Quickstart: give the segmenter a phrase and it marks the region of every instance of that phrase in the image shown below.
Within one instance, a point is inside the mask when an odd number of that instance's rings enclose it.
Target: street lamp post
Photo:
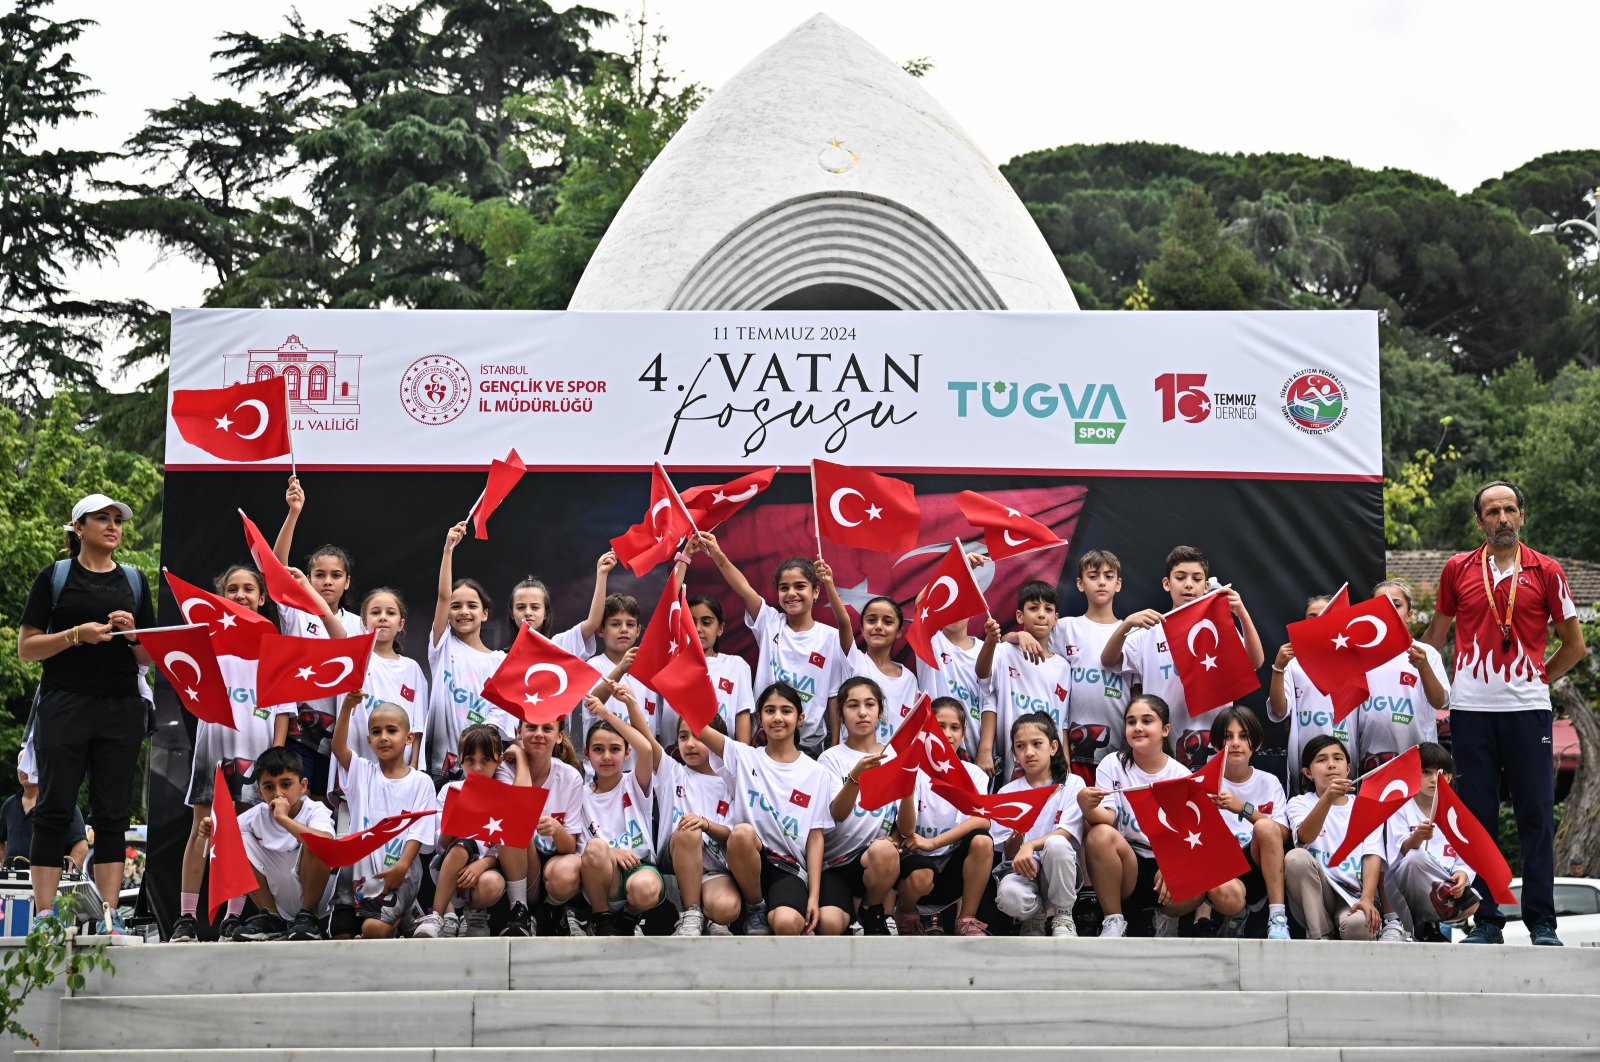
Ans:
[[[1596,239],[1600,241],[1600,187],[1584,195],[1584,200],[1589,203],[1593,208],[1586,218],[1578,219],[1568,219],[1560,222],[1540,225],[1529,231],[1533,235],[1553,235],[1562,229],[1575,228],[1584,230]]]

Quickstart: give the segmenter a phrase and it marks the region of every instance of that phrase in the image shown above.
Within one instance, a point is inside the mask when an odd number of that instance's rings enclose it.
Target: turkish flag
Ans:
[[[286,380],[279,375],[259,382],[238,384],[218,389],[174,390],[172,399],[171,415],[175,426],[184,440],[214,456],[228,461],[247,462],[259,461],[289,454],[292,448],[287,412]]]
[[[279,633],[276,625],[256,612],[182,580],[164,568],[163,574],[186,623],[204,623],[208,629],[216,656],[230,655],[249,660],[257,659],[262,635]]]
[[[426,816],[438,814],[437,810],[401,812],[387,817],[365,830],[337,838],[329,838],[310,833],[301,834],[304,847],[331,869],[336,869],[352,865],[406,831],[413,822]]]
[[[1413,636],[1387,596],[1381,595],[1337,612],[1331,609],[1316,617],[1289,624],[1288,633],[1295,657],[1314,686],[1333,701],[1335,723],[1339,723],[1369,697],[1365,674],[1410,650]]]
[[[1184,692],[1188,715],[1195,716],[1228,704],[1260,687],[1260,682],[1241,636],[1234,625],[1226,592],[1218,589],[1169,613],[1161,620],[1168,646]]]
[[[916,547],[921,518],[912,486],[908,483],[861,469],[818,460],[813,462],[813,482],[815,514],[820,535],[840,545],[883,552],[901,552]]]
[[[322,616],[325,611],[325,604],[320,597],[294,580],[285,567],[277,558],[257,527],[241,509],[240,514],[249,551],[264,579],[269,596],[281,606],[288,606],[315,616]]]
[[[1345,583],[1332,597],[1319,615],[1327,615],[1345,610],[1351,607],[1349,596],[1349,584]]]
[[[1466,807],[1441,776],[1438,780],[1432,821],[1463,861],[1483,879],[1497,904],[1516,904],[1518,899],[1511,891],[1512,872],[1494,839]]]
[[[932,783],[933,791],[966,815],[985,818],[1023,834],[1031,828],[1059,786],[1055,784],[990,795],[977,795],[970,791],[970,777],[968,777],[969,789],[964,790],[936,778]],[[966,778],[967,772],[962,769],[961,775]]]
[[[863,809],[870,811],[904,798],[914,790],[917,770],[921,770],[933,780],[976,796],[976,790],[955,752],[933,718],[930,699],[924,692],[889,743],[895,755],[885,762],[862,772],[858,777],[859,803]]]
[[[1209,796],[1217,795],[1221,789],[1226,758],[1224,750],[1216,750],[1201,769],[1192,774],[1191,778],[1200,785],[1203,792]]]
[[[529,723],[553,722],[568,715],[603,678],[599,673],[583,660],[565,651],[527,625],[523,625],[506,656],[484,687],[481,694],[492,703]]]
[[[651,678],[652,688],[665,699],[688,725],[692,733],[699,734],[718,713],[719,707],[716,692],[713,687],[705,656],[696,646],[695,651],[681,652]]]
[[[487,524],[489,518],[520,480],[526,470],[523,461],[513,447],[504,460],[495,460],[491,462],[484,491],[474,506],[471,514],[476,538],[482,540],[488,539]]]
[[[1166,886],[1174,900],[1185,900],[1249,872],[1250,866],[1238,842],[1196,777],[1159,781],[1147,789],[1132,789],[1123,791],[1151,847]]]
[[[987,612],[987,605],[959,542],[955,542],[940,561],[927,585],[919,594],[912,609],[912,619],[906,631],[906,640],[917,656],[936,669],[940,665],[930,643],[933,634],[954,622]]]
[[[226,779],[220,765],[216,769],[213,792],[216,797],[212,805],[212,827],[209,851],[208,907],[211,918],[215,918],[217,910],[230,900],[249,893],[257,888],[258,883],[244,847],[242,836]]]
[[[642,637],[630,674],[654,690],[652,678],[682,652],[691,648],[696,655],[704,656],[688,605],[686,593],[674,577],[669,576],[659,600]]]
[[[258,668],[257,702],[266,705],[293,704],[347,693],[361,688],[366,674],[371,651],[377,631],[342,639],[305,638],[274,634],[263,635]]]
[[[457,838],[473,839],[518,849],[530,844],[550,792],[542,787],[515,786],[477,773],[467,773],[461,788],[447,790],[440,827],[441,832]]]
[[[1330,858],[1330,865],[1337,866],[1355,849],[1420,790],[1421,780],[1420,752],[1417,746],[1413,746],[1363,777],[1353,800],[1345,836]]]
[[[1067,543],[1043,524],[1012,507],[1004,505],[968,489],[957,496],[957,504],[963,514],[973,525],[982,529],[988,553],[993,561]]]
[[[653,464],[650,506],[642,520],[622,535],[611,540],[611,545],[619,560],[637,576],[641,576],[659,564],[673,556],[682,540],[692,533],[694,525],[661,464]]]
[[[140,639],[156,666],[172,686],[186,710],[199,719],[236,730],[230,695],[216,658],[211,637],[205,624],[195,624],[172,630],[140,632]]]
[[[770,485],[779,468],[775,466],[744,475],[720,485],[706,485],[689,488],[682,493],[682,500],[693,520],[694,525],[701,531],[710,531],[736,513]]]

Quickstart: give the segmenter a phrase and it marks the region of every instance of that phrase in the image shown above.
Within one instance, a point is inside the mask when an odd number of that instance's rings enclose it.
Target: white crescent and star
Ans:
[[[860,520],[851,521],[845,518],[840,509],[840,503],[846,496],[853,496],[865,501],[864,495],[855,489],[846,487],[835,491],[831,497],[829,503],[830,513],[836,522],[847,527],[855,527],[860,525]]]
[[[727,503],[732,504],[741,504],[753,498],[758,491],[757,485],[752,484],[743,491],[736,494],[728,495],[719,490],[713,494],[713,504],[719,504]]]
[[[209,622],[203,620],[197,621],[192,618],[192,609],[198,605],[203,605],[214,612],[218,612],[215,605],[203,598],[195,597],[181,603],[180,609],[186,622],[190,623],[203,622]]]
[[[930,614],[939,613],[950,607],[958,595],[958,588],[953,578],[947,575],[942,575],[929,587],[928,598],[928,603],[921,611],[921,620],[927,620]],[[942,604],[933,604],[932,600],[935,594],[942,587],[948,588],[948,595]]]
[[[1209,631],[1214,649],[1220,645],[1220,640],[1217,628],[1212,620],[1207,618],[1194,625],[1188,632],[1187,641],[1187,646],[1191,655],[1197,658],[1207,671],[1217,668],[1217,661],[1215,655],[1208,655],[1202,658],[1195,647],[1196,635],[1203,630]]]
[[[270,418],[266,405],[261,400],[253,399],[247,399],[236,406],[234,412],[238,412],[247,407],[251,408],[258,414],[258,424],[252,432],[246,433],[241,432],[233,433],[243,440],[253,440],[258,438],[264,433]],[[217,418],[217,427],[225,431],[229,431],[231,422],[225,414],[223,418]]]
[[[525,671],[523,683],[525,688],[529,687],[534,673],[550,673],[556,675],[558,686],[549,696],[559,696],[567,690],[568,680],[565,671],[555,665],[547,663],[537,663],[528,667]],[[538,705],[543,698],[537,693],[527,692],[524,698],[529,704]]]
[[[1012,817],[1023,815],[1032,810],[1032,806],[1023,802],[1010,801],[988,806],[988,811],[993,815],[1001,815]]]
[[[338,665],[341,669],[338,675],[326,682],[312,680],[314,685],[323,688],[330,688],[340,683],[353,672],[353,659],[348,656],[339,656],[325,661],[316,666],[319,670],[324,665]],[[304,677],[310,678],[309,674]]]
[[[1381,620],[1375,617],[1365,615],[1353,617],[1343,630],[1348,631],[1358,623],[1370,624],[1374,632],[1370,641],[1355,643],[1355,648],[1367,648],[1377,645],[1387,635],[1388,629],[1386,624]]]
[[[180,650],[174,650],[165,655],[163,663],[167,669],[172,670],[175,666],[175,662],[187,664],[194,674],[193,685],[198,686],[202,679],[202,672],[200,666],[193,656]],[[197,690],[191,688],[184,691],[191,700],[198,700]]]
[[[657,521],[657,515],[659,511],[670,506],[671,502],[670,498],[663,498],[652,505],[649,514],[649,520],[652,532],[656,534],[658,541],[661,536],[659,525]]]
[[[1009,528],[1002,530],[1003,541],[1009,546],[1015,547],[1027,544],[1031,539],[1027,537],[1023,537],[1018,539],[1013,539]],[[1021,514],[1016,509],[1008,508],[1007,511],[1008,516],[1015,518],[1020,518]]]

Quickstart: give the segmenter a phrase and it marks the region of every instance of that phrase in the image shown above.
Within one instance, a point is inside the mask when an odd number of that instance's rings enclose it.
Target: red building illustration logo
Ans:
[[[291,335],[277,348],[250,349],[247,354],[225,354],[225,384],[260,381],[280,375],[286,382],[291,413],[355,415],[360,412],[360,365],[362,354],[340,354],[336,349],[312,349],[296,335]]]

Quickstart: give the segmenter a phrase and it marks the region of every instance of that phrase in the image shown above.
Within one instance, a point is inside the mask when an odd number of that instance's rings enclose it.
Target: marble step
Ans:
[[[1137,1045],[1150,1047],[1539,1046],[1600,1048],[1600,1023],[1594,1022],[1595,998],[1580,995],[1411,992],[1186,992],[1182,1007],[1153,1005],[1150,991],[1019,990],[1002,994],[979,991],[878,989],[867,996],[853,990],[601,990],[276,993],[268,1004],[259,993],[233,995],[75,997],[62,1000],[59,1048],[108,1050],[133,1043],[143,1048],[187,1049],[368,1047],[386,1044],[504,1048],[525,1047],[533,1039],[550,1048],[586,1048],[604,1042],[653,1047],[844,1047],[914,1045],[1080,1047]],[[1185,967],[1175,963],[1157,975],[1181,980]],[[1092,972],[1080,969],[1076,980],[1092,981]]]
[[[500,1062],[540,1062],[552,1058],[577,1062],[622,1062],[639,1059],[638,1046],[604,1047],[353,1048],[124,1050],[18,1051],[17,1062]],[[1036,1046],[982,1048],[924,1045],[901,1047],[710,1047],[652,1048],[650,1058],[669,1062],[789,1062],[817,1058],[832,1062],[917,1062],[924,1059],[975,1062],[984,1059],[1038,1059],[1040,1051]],[[1097,1046],[1052,1048],[1048,1057],[1060,1062],[1237,1062],[1241,1054],[1236,1047],[1153,1047]],[[1424,1062],[1439,1057],[1438,1047],[1269,1047],[1250,1050],[1249,1062]],[[1573,1062],[1595,1058],[1594,1049],[1573,1047],[1451,1047],[1449,1062]]]
[[[865,939],[859,938],[641,938],[637,937],[308,942],[304,943],[159,945],[110,951],[117,973],[91,975],[83,996],[234,994],[327,984],[330,971],[338,971],[338,988],[348,991],[421,991],[441,987],[465,990],[558,990],[625,982],[639,989],[1021,990],[1075,985],[1106,991],[1286,991],[1315,990],[1569,993],[1600,996],[1600,949],[1468,948],[1444,945],[1142,939],[1057,941],[1028,938]],[[1152,977],[1153,968],[1165,968],[1175,975]]]

